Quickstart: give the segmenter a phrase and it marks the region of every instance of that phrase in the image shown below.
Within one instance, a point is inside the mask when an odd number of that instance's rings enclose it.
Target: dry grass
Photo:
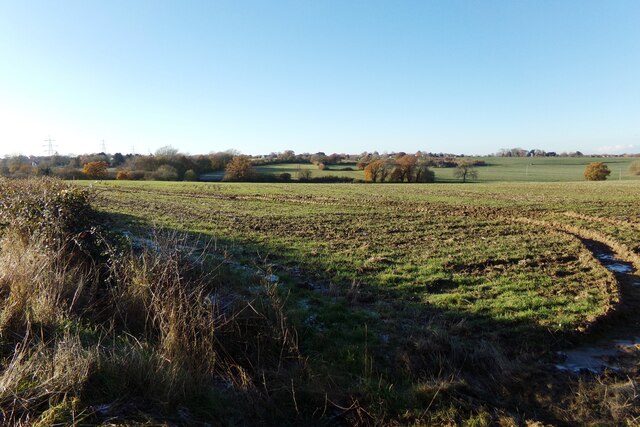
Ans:
[[[75,423],[82,419],[97,422],[103,419],[126,421],[141,419],[187,423],[197,420],[248,419],[272,405],[279,408],[277,412],[297,416],[300,409],[289,391],[293,386],[293,375],[304,375],[305,367],[297,348],[296,334],[289,326],[277,288],[264,282],[258,291],[248,292],[225,285],[232,283],[224,271],[195,252],[184,248],[184,238],[175,234],[159,234],[151,244],[138,251],[119,244],[96,228],[63,232],[64,228],[55,224],[55,233],[29,232],[8,222],[0,234],[0,338],[1,342],[0,403],[1,423],[15,425],[62,425]]]

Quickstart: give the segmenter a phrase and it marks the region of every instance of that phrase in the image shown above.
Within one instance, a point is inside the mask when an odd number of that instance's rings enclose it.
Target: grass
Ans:
[[[616,182],[372,185],[187,183],[107,181],[91,184],[91,203],[100,213],[99,226],[118,235],[125,230],[153,242],[141,251],[111,256],[107,276],[86,266],[104,264],[105,258],[89,258],[89,264],[46,264],[43,259],[57,259],[34,239],[32,248],[19,246],[7,224],[0,253],[0,281],[12,296],[2,301],[5,372],[12,395],[41,396],[18,418],[86,415],[100,420],[96,405],[116,402],[122,420],[135,420],[134,411],[126,412],[114,396],[125,395],[156,421],[181,422],[170,416],[184,406],[191,420],[240,425],[259,418],[272,425],[330,422],[345,424],[509,425],[529,423],[608,424],[634,420],[635,379],[573,377],[549,369],[558,349],[589,337],[593,325],[606,318],[620,299],[617,279],[594,258],[581,239],[603,241],[639,266],[640,189],[634,181]],[[54,361],[60,348],[88,372],[67,381],[53,396],[39,388],[49,370],[36,375],[40,354]],[[29,336],[33,353],[22,353],[16,342],[4,338]],[[109,289],[107,302],[101,304],[90,291],[101,283]],[[26,333],[30,324],[49,332],[45,341]],[[180,234],[169,239],[152,237],[158,227]],[[45,279],[37,271],[61,272]],[[216,315],[202,308],[213,302]]]
[[[573,232],[598,235],[632,252],[637,250],[640,188],[633,182],[520,183],[451,185],[391,185],[105,183],[96,186],[103,210],[123,215],[123,221],[143,231],[150,222],[197,235],[215,236],[230,258],[246,264],[260,257],[287,285],[288,309],[299,335],[301,350],[315,371],[330,378],[350,393],[361,396],[371,414],[392,419],[445,419],[450,403],[469,390],[491,390],[490,407],[513,411],[489,382],[489,377],[505,385],[530,357],[552,358],[553,350],[579,338],[596,320],[606,316],[619,299],[615,277],[600,265]],[[444,379],[456,390],[435,407],[419,406],[416,384]],[[473,416],[474,405],[457,404],[449,422]],[[536,411],[536,402],[520,403],[522,411]]]
[[[583,175],[586,165],[593,162],[604,162],[611,171],[610,180],[639,180],[640,176],[629,174],[629,168],[635,158],[616,157],[612,158],[586,157],[539,157],[533,158],[479,157],[474,159],[485,161],[488,165],[476,168],[479,175],[476,182],[561,182],[584,181]],[[256,170],[261,173],[269,173],[277,175],[284,172],[289,172],[295,180],[298,171],[302,169],[310,170],[313,177],[319,177],[332,175],[350,177],[356,179],[364,179],[364,172],[356,169],[355,164],[336,165],[321,171],[313,164],[275,164],[256,167]],[[434,168],[437,182],[459,182],[460,180],[454,177],[454,168]],[[352,167],[352,171],[344,170]]]
[[[140,247],[103,228],[103,219],[86,205],[83,224],[64,215],[68,203],[77,208],[81,202],[63,196],[69,193],[79,195],[86,193],[55,181],[0,182],[3,196],[3,222],[0,243],[0,337],[1,341],[0,410],[3,425],[63,425],[117,423],[149,425],[182,424],[220,421],[246,423],[253,419],[305,419],[307,406],[296,407],[288,390],[308,375],[275,287],[258,278],[229,273],[205,244],[200,251],[185,248],[186,240],[174,233],[158,233]],[[13,209],[12,197],[21,197],[19,206],[54,215],[45,225],[23,209]]]

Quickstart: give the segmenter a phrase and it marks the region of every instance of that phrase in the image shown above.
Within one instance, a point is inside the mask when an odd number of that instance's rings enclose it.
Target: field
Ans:
[[[474,159],[486,161],[487,165],[477,169],[479,174],[477,182],[555,182],[582,181],[585,165],[594,162],[605,162],[611,171],[610,180],[639,180],[640,176],[633,176],[628,173],[629,166],[635,158],[559,157],[510,158],[504,157],[480,157]],[[356,169],[355,164],[350,164],[330,166],[325,170],[319,170],[315,165],[307,164],[277,164],[256,167],[257,171],[263,173],[279,174],[285,172],[290,173],[295,180],[298,170],[307,169],[311,171],[313,177],[333,176],[344,176],[356,179],[364,179],[364,173]],[[436,182],[460,182],[454,176],[454,168],[435,168]],[[344,168],[350,168],[355,169],[350,171]]]
[[[305,392],[313,402],[313,382],[325,384],[322,392],[337,395],[337,406],[360,422],[486,425],[493,422],[609,423],[633,420],[638,414],[636,400],[614,403],[606,385],[623,388],[635,383],[634,371],[625,370],[623,378],[566,373],[553,368],[559,350],[614,337],[627,338],[638,325],[631,303],[637,296],[628,282],[636,276],[612,274],[597,258],[597,250],[608,250],[619,259],[640,268],[640,187],[633,181],[619,182],[448,184],[415,185],[233,184],[134,182],[101,182],[93,185],[100,209],[113,215],[113,229],[130,229],[142,237],[156,227],[188,233],[197,248],[204,239],[215,242],[207,247],[246,275],[261,273],[277,282],[286,303],[286,312],[297,333],[300,350],[312,374]],[[575,159],[545,159],[545,165],[535,162],[529,173],[544,173],[549,180],[578,179],[586,159],[576,159],[573,168],[565,165]],[[492,176],[499,181],[520,168],[512,163]],[[489,167],[480,170],[487,180],[492,180]]]

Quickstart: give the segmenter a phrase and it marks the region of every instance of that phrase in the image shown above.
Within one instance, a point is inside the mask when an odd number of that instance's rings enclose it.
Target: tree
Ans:
[[[415,170],[415,182],[422,183],[431,183],[435,181],[435,173],[428,168],[429,162],[427,161],[421,161],[416,164]]]
[[[248,156],[241,155],[237,155],[232,158],[230,162],[226,166],[225,171],[224,180],[229,181],[246,181],[250,179],[253,175],[252,163]]]
[[[214,171],[220,171],[225,169],[234,156],[227,152],[219,152],[215,153],[211,153],[209,157],[211,165],[211,169]]]
[[[296,156],[294,151],[292,150],[285,150],[285,151],[277,155],[277,160],[283,162],[291,162],[295,161]]]
[[[478,179],[478,173],[474,166],[472,162],[468,161],[462,161],[458,163],[458,164],[454,172],[454,177],[463,179],[462,180],[464,184],[467,179]]]
[[[384,160],[377,160],[368,164],[364,169],[364,175],[366,181],[377,182],[382,182],[385,180],[380,176],[384,167]]]
[[[125,157],[120,153],[118,152],[114,154],[112,159],[111,162],[111,166],[113,167],[117,167],[123,165],[125,162]]]
[[[310,170],[308,169],[302,169],[298,171],[297,176],[299,181],[308,181],[310,180],[312,175]]]
[[[102,178],[107,176],[108,170],[108,166],[107,162],[103,161],[94,161],[85,164],[83,168],[83,172],[88,176],[94,178]]]
[[[177,157],[179,154],[179,150],[169,145],[161,147],[160,148],[156,150],[155,155],[157,157],[172,158]]]
[[[312,164],[325,163],[327,157],[324,152],[319,152],[314,154],[310,157],[310,161]]]
[[[405,180],[408,182],[412,182],[414,179],[414,174],[417,161],[417,157],[410,155],[405,154],[398,158],[396,162],[397,166],[397,172],[395,172],[399,182],[403,182]]]
[[[198,181],[198,176],[194,170],[192,169],[190,169],[186,171],[184,175],[184,180],[187,181]]]
[[[164,164],[159,167],[153,174],[156,179],[162,181],[173,181],[177,180],[179,176],[178,172],[176,168],[170,165]]]
[[[584,172],[584,176],[586,180],[593,181],[601,181],[606,180],[608,176],[611,172],[607,166],[602,162],[595,162],[587,165]]]
[[[640,175],[640,160],[635,160],[637,161],[632,162],[630,166],[629,167],[629,173],[636,176]]]

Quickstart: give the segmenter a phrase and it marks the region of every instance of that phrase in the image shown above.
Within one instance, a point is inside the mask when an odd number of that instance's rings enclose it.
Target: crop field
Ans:
[[[471,159],[486,161],[487,166],[478,167],[478,182],[567,182],[584,180],[583,174],[586,165],[593,162],[604,162],[612,172],[608,180],[640,180],[640,176],[629,175],[629,166],[636,159],[619,157],[609,158],[585,157],[536,157],[532,158],[488,157],[479,157]],[[276,164],[256,167],[256,170],[261,173],[270,173],[275,175],[286,172],[291,174],[294,180],[299,171],[305,169],[310,170],[313,177],[334,176],[343,176],[358,179],[364,179],[364,172],[357,169],[355,164],[330,165],[326,170],[319,170],[315,165],[307,164]],[[437,182],[460,182],[454,176],[454,168],[434,168]]]
[[[261,272],[276,281],[286,303],[287,316],[296,329],[299,345],[316,382],[326,382],[325,393],[342,395],[342,409],[356,413],[358,422],[448,424],[486,425],[498,422],[506,425],[539,420],[553,423],[622,422],[639,415],[636,400],[618,402],[615,411],[598,385],[620,386],[618,377],[595,377],[555,370],[559,350],[609,337],[626,337],[639,323],[628,303],[636,298],[635,291],[627,282],[636,276],[619,276],[602,265],[594,248],[603,247],[635,269],[640,268],[640,186],[634,181],[615,182],[448,184],[220,184],[200,183],[102,182],[92,184],[100,210],[112,214],[113,229],[129,229],[142,237],[158,227],[188,233],[197,248],[204,241],[213,242],[205,246],[245,272]],[[559,163],[550,162],[556,171],[553,180],[561,176]],[[637,371],[624,371],[633,385]],[[308,399],[315,393],[307,383]],[[246,288],[254,286],[248,277]]]

